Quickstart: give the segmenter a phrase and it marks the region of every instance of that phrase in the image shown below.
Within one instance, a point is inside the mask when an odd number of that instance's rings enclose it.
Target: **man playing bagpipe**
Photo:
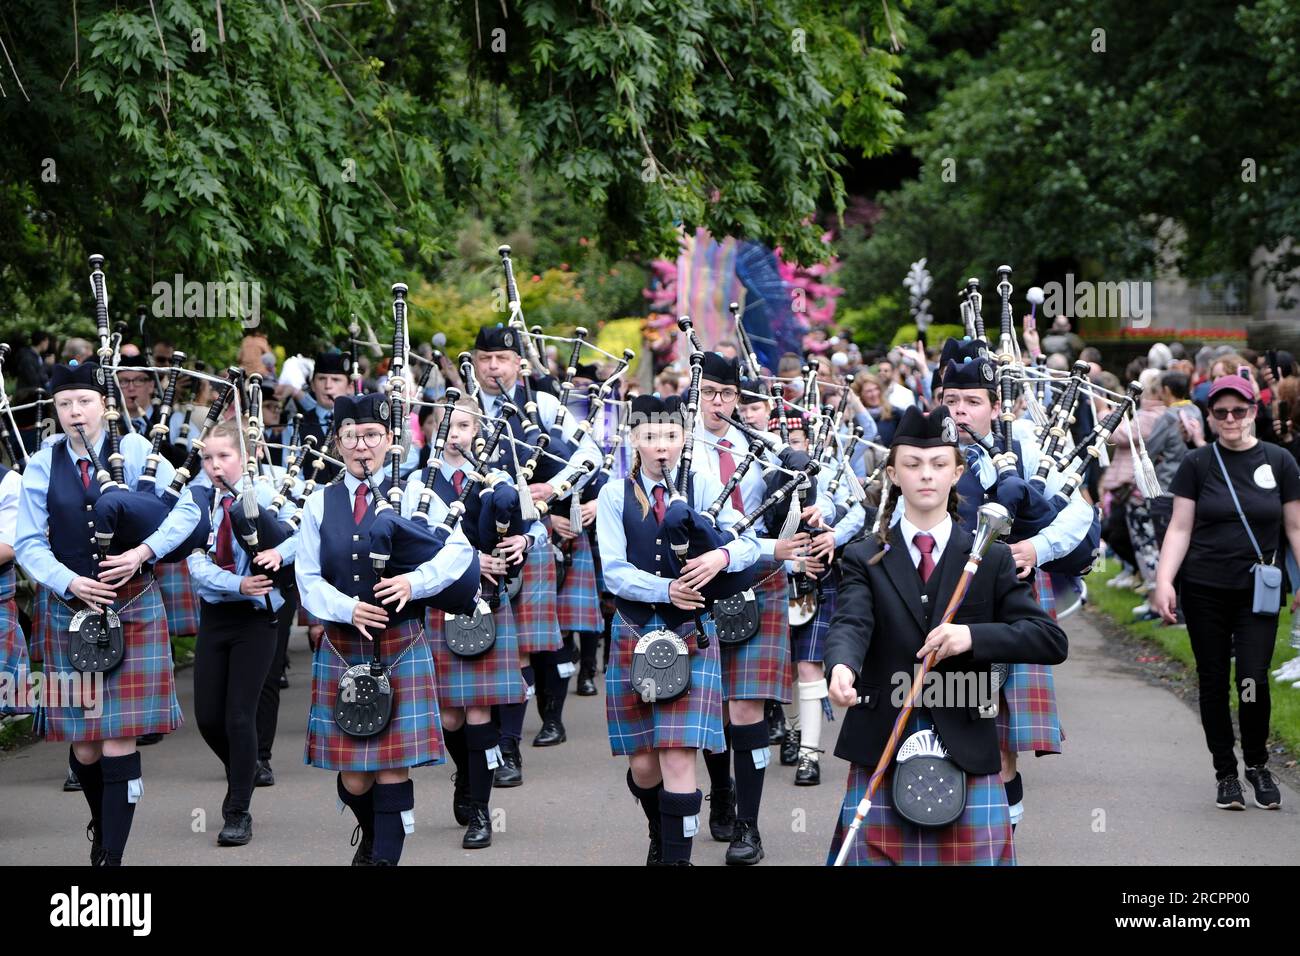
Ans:
[[[355,813],[360,841],[353,865],[397,865],[405,835],[414,829],[414,791],[409,768],[439,764],[444,761],[433,657],[422,626],[426,608],[419,603],[454,587],[468,573],[479,576],[473,549],[462,530],[454,528],[432,556],[383,555],[395,565],[414,565],[409,572],[389,575],[375,555],[372,533],[392,488],[387,474],[381,483],[376,475],[392,443],[389,402],[384,395],[337,396],[333,410],[339,450],[346,468],[342,480],[313,493],[304,505],[295,565],[302,606],[324,623],[324,635],[315,651],[305,759],[308,764],[337,772],[337,798]],[[402,500],[402,513],[409,519],[407,499]]]
[[[494,325],[479,329],[472,356],[478,403],[489,421],[500,416],[502,405],[510,403],[522,414],[510,417],[508,439],[502,442],[493,465],[514,473],[521,495],[526,485],[533,500],[555,497],[554,475],[565,467],[551,457],[532,452],[526,445],[536,445],[543,435],[554,449],[562,447],[567,454],[555,453],[571,467],[587,460],[599,464],[599,449],[591,442],[580,442],[575,419],[570,415],[558,426],[559,400],[547,391],[533,392],[531,382],[521,374],[522,359],[520,333],[509,327]],[[559,699],[559,683],[568,681],[559,672],[562,642],[557,609],[557,569],[548,534],[544,533],[529,546],[520,576],[519,591],[513,603],[518,634],[522,673],[530,689],[545,684],[551,699]],[[522,757],[517,744],[522,732],[523,713],[514,703],[500,708],[504,765],[496,771],[496,786],[518,786],[522,781]],[[558,744],[561,735],[555,727],[549,741]],[[524,505],[525,517],[531,517],[531,502]]]
[[[977,340],[955,341],[945,342],[940,395],[967,443],[961,446],[966,466],[958,484],[960,522],[965,530],[973,532],[978,508],[985,500],[1004,500],[1012,507],[1014,522],[1008,541],[1019,574],[1034,581],[1037,598],[1046,611],[1054,608],[1053,592],[1046,576],[1034,580],[1036,569],[1045,567],[1051,574],[1081,574],[1091,565],[1097,528],[1095,510],[1077,490],[1058,512],[1049,502],[1060,482],[1059,475],[1050,476],[1042,490],[1026,481],[1037,473],[1043,454],[1027,425],[1013,440],[1014,471],[1000,471],[994,457],[1001,459],[1006,450],[993,425],[1002,414],[993,362],[979,353],[984,344]],[[1017,769],[1017,752],[1060,753],[1062,737],[1051,670],[1040,664],[1027,663],[1010,665],[1001,693],[997,719],[1003,758],[1002,772],[1015,826],[1023,814],[1023,784]]]
[[[1006,522],[1006,513],[995,503],[980,518],[979,534],[972,536],[957,521],[958,482],[964,471],[955,423],[942,405],[927,415],[912,407],[901,418],[887,462],[886,474],[891,486],[883,504],[879,533],[846,548],[836,611],[826,639],[825,664],[832,702],[849,708],[837,741],[835,755],[853,763],[829,860],[856,865],[1011,865],[1015,859],[1008,799],[999,777],[998,733],[984,706],[992,699],[991,665],[1008,662],[1060,663],[1066,656],[1066,634],[1037,604],[1027,584],[1018,578],[1010,548],[994,540],[992,521]]]

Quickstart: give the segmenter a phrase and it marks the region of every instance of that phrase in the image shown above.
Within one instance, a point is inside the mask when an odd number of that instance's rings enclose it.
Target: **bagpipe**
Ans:
[[[430,529],[428,511],[408,519],[401,515],[402,489],[400,482],[400,465],[405,456],[405,431],[406,357],[408,345],[406,313],[406,284],[396,283],[392,286],[394,326],[393,360],[388,379],[389,428],[394,433],[388,460],[390,487],[387,499],[374,495],[375,517],[369,532],[370,556],[376,572],[394,576],[411,572],[437,555],[454,529],[454,524]],[[418,606],[440,610],[448,614],[472,614],[478,603],[480,568],[476,553],[465,570],[452,584],[431,597],[418,602]],[[432,475],[432,462],[425,475]]]
[[[3,366],[12,351],[8,343],[0,343],[0,441],[9,454],[15,470],[22,472],[29,460],[29,456],[14,415],[14,408],[9,401],[3,378]],[[38,395],[37,400],[28,407],[36,409],[37,418],[42,400]]]

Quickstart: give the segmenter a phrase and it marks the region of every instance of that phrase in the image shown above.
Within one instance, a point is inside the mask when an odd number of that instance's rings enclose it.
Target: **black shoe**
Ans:
[[[1280,790],[1266,766],[1261,765],[1257,767],[1247,767],[1245,773],[1246,779],[1252,786],[1254,790],[1254,802],[1257,807],[1265,809],[1279,809],[1281,801]]]
[[[373,841],[371,837],[365,835],[359,823],[354,828],[351,839],[350,845],[358,847],[351,862],[351,866],[375,866],[376,862],[373,856]]]
[[[662,832],[660,819],[649,823],[648,831],[649,839],[649,847],[646,860],[646,866],[664,866],[662,855]]]
[[[237,811],[226,816],[225,825],[218,836],[217,842],[219,846],[243,846],[250,842],[252,834],[252,826],[251,815],[245,811]]]
[[[709,826],[712,839],[719,842],[730,842],[733,837],[736,814],[734,779],[726,790],[713,789],[707,797],[710,804]]]
[[[81,792],[83,788],[75,772],[70,767],[62,787],[63,792]]]
[[[159,743],[165,735],[162,733],[151,733],[137,737],[136,742],[137,746],[147,746]]]
[[[522,770],[522,758],[517,741],[507,738],[501,738],[500,745],[502,763],[494,772],[494,786],[498,788],[507,788],[518,787],[523,783]]]
[[[733,837],[725,856],[726,865],[754,865],[761,861],[765,855],[762,847],[761,838],[756,825],[747,821],[736,820]]]
[[[278,679],[280,689],[287,689],[290,685],[289,679],[287,674],[288,666],[287,661],[285,667],[282,671]]]
[[[258,761],[253,780],[254,787],[270,787],[275,785],[275,777],[268,761]]]
[[[1239,779],[1235,777],[1225,778],[1218,780],[1216,806],[1223,809],[1238,810],[1245,810],[1245,805],[1243,793]]]
[[[492,831],[489,811],[487,803],[472,803],[470,807],[470,817],[467,829],[462,841],[462,848],[467,849],[478,849],[490,847],[492,842]]]
[[[453,773],[453,812],[456,822],[463,827],[470,824],[473,808],[473,803],[470,798],[468,778],[468,774]]]
[[[795,776],[795,786],[816,786],[820,784],[820,767],[816,752],[805,749],[801,751]]]
[[[94,819],[86,827],[86,838],[91,842],[90,857],[90,866],[95,867],[104,866],[106,855],[102,845],[99,827]]]
[[[778,704],[772,704],[767,715],[769,734],[769,743],[774,745],[780,743],[787,734],[787,725],[783,708]]]
[[[544,719],[542,726],[532,742],[533,747],[543,747],[554,746],[566,742],[567,738],[563,723],[553,713]]]
[[[594,679],[595,673],[594,668],[590,670],[584,666],[579,671],[576,688],[576,694],[579,696],[595,696],[598,692]]]
[[[782,766],[794,766],[798,763],[801,743],[801,730],[789,728],[781,741],[780,762]]]

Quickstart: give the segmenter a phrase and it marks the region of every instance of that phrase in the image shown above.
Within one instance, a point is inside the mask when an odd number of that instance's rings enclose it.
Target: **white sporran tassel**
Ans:
[[[1162,491],[1154,466],[1149,457],[1144,438],[1139,430],[1137,436],[1139,451],[1139,460],[1135,469],[1135,475],[1139,488],[1145,499],[1150,500],[1161,497]]]
[[[807,479],[805,475],[796,491],[794,499],[790,502],[790,506],[778,537],[782,539],[787,539],[793,536],[797,531],[799,524],[803,498],[802,493],[807,483]]]

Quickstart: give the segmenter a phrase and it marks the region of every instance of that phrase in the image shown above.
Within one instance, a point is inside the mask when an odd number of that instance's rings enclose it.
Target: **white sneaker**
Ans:
[[[1133,608],[1132,613],[1135,617],[1139,617],[1153,613],[1153,610],[1148,602],[1145,602]]]
[[[1134,576],[1131,572],[1125,571],[1106,582],[1108,587],[1117,588],[1132,588],[1136,582]]]
[[[1133,589],[1138,595],[1145,595],[1151,592],[1154,588],[1153,584],[1144,580]]]
[[[1286,662],[1279,668],[1273,672],[1278,683],[1283,683],[1294,680],[1300,676],[1300,657],[1298,657]]]

